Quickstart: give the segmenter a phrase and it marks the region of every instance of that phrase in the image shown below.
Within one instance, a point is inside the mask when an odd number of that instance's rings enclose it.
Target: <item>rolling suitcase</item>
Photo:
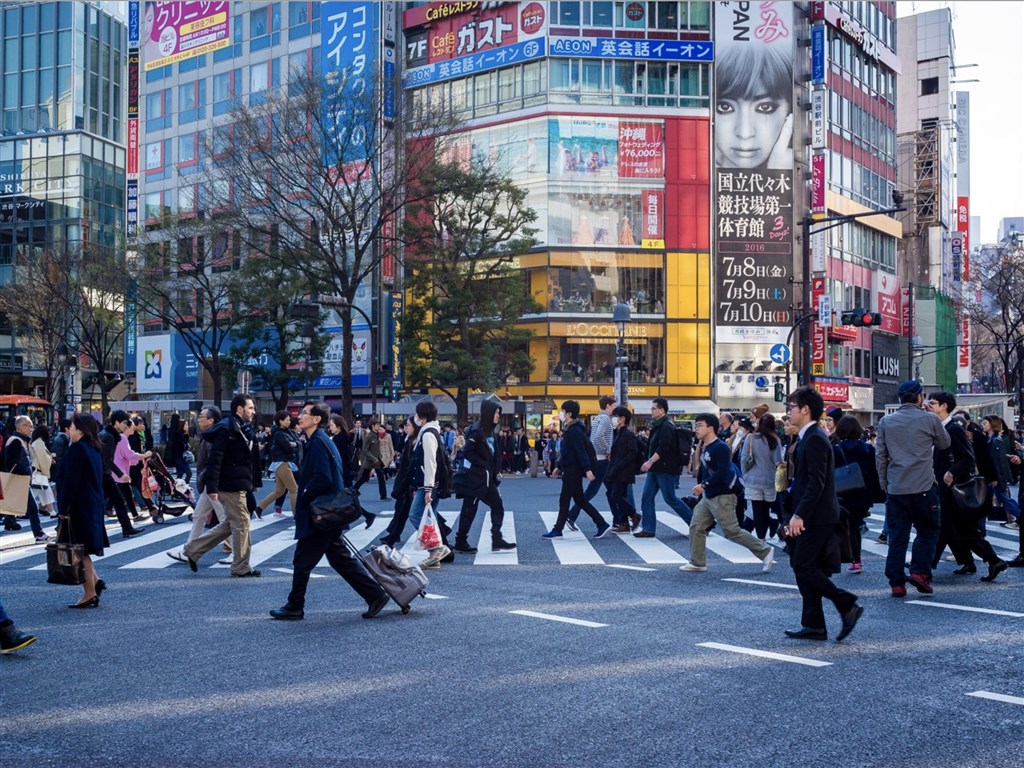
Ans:
[[[399,606],[403,614],[409,613],[412,601],[418,596],[426,597],[426,586],[430,582],[419,566],[411,565],[406,558],[396,551],[385,545],[373,547],[366,555],[360,555],[346,537],[342,536],[350,550],[356,558],[361,560],[373,579],[378,583]]]

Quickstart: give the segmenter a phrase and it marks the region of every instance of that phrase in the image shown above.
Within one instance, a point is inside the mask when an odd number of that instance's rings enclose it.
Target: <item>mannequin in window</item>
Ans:
[[[618,242],[623,245],[636,245],[635,238],[629,215],[625,213],[620,224]]]
[[[594,235],[589,222],[589,218],[585,215],[581,215],[579,225],[575,234],[574,241],[576,244],[590,245],[594,244]]]

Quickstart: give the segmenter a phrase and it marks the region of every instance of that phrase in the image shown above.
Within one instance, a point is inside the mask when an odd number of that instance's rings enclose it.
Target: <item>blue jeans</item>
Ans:
[[[418,530],[420,525],[425,508],[425,492],[423,489],[416,491],[410,508],[408,520],[412,525],[414,530]],[[436,515],[437,509],[436,499],[432,499],[432,506]]]
[[[592,468],[594,475],[594,479],[590,481],[584,492],[584,497],[587,501],[591,501],[597,494],[601,488],[607,475],[610,464],[609,460],[597,460]],[[570,509],[568,515],[568,520],[575,523],[580,513],[580,507],[574,504]]]
[[[689,525],[692,519],[693,512],[689,506],[677,497],[675,492],[677,477],[671,473],[649,472],[646,477],[641,502],[641,512],[642,516],[641,529],[646,532],[654,533],[656,529],[655,500],[656,495],[659,491],[667,504]]]
[[[906,580],[905,563],[911,528],[917,531],[911,554],[910,573],[930,578],[932,574],[931,564],[937,545],[940,533],[940,510],[937,490],[934,485],[930,490],[922,493],[901,495],[888,494],[886,501],[886,518],[889,530],[885,574],[891,586],[902,586]]]

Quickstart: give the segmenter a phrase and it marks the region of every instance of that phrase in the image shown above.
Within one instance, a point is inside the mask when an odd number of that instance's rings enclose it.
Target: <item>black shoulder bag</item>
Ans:
[[[358,502],[359,493],[352,488],[342,487],[337,490],[318,496],[311,502],[310,511],[312,524],[317,530],[328,533],[340,532],[357,520],[362,515],[362,510]],[[337,477],[341,479],[341,473],[333,454],[328,447],[328,452]]]

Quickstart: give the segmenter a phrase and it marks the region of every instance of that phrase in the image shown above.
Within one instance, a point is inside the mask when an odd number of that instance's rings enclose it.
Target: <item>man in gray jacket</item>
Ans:
[[[882,418],[878,425],[876,445],[876,461],[880,483],[886,491],[886,519],[889,531],[885,571],[894,597],[905,597],[908,580],[920,593],[933,594],[931,562],[940,534],[940,510],[938,493],[933,470],[933,451],[949,449],[950,436],[936,415],[922,409],[924,394],[920,382],[912,380],[901,384],[898,390],[900,409]],[[916,531],[908,577],[904,568],[911,527]]]

